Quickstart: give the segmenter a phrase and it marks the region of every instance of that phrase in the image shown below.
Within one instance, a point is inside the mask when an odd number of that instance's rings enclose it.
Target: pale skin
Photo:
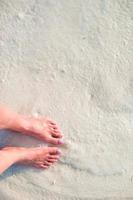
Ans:
[[[55,145],[60,145],[64,143],[62,139],[63,136],[60,131],[59,128],[56,123],[52,120],[47,118],[41,117],[36,118],[34,117],[30,117],[22,115],[20,115],[12,111],[6,107],[4,106],[0,106],[0,129],[8,129],[16,131],[19,133],[35,137],[46,142],[48,142]],[[0,173],[2,173],[13,164],[18,163],[31,165],[38,168],[46,169],[51,166],[59,160],[61,153],[58,147],[50,147],[30,148],[10,147],[6,147],[0,150]]]

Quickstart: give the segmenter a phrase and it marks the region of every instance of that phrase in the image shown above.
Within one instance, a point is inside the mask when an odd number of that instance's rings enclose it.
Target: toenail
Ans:
[[[57,153],[61,154],[62,153],[60,149],[59,150],[58,148]]]
[[[61,140],[58,140],[58,144],[64,144],[64,143],[63,139],[59,139]]]

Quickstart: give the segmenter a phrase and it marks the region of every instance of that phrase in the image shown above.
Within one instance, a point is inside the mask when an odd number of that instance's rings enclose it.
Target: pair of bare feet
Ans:
[[[46,142],[48,142],[55,145],[59,145],[63,144],[62,135],[57,125],[53,120],[42,117],[34,118],[36,117],[31,117],[20,115],[15,113],[9,109],[3,106],[0,106],[0,129],[10,129],[27,135],[36,137],[37,138]],[[8,168],[15,163],[19,163],[28,164],[37,167],[41,168],[46,169],[52,165],[59,160],[61,153],[58,147],[50,147],[28,148],[10,147],[6,147],[0,150],[0,158],[1,162],[0,167],[0,173],[2,173]]]

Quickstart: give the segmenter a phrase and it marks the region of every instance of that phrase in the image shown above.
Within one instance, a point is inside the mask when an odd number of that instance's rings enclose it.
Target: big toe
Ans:
[[[55,145],[60,145],[64,144],[64,143],[63,139],[59,138],[57,138],[50,136],[52,137],[48,138],[48,142]]]
[[[61,153],[61,152],[58,148],[54,147],[50,147],[49,146],[48,151],[50,155],[60,155]]]

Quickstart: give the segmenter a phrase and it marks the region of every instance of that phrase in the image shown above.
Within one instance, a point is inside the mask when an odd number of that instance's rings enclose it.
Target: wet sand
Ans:
[[[34,199],[38,200],[49,199],[54,200],[59,199],[63,200],[86,199],[108,199],[115,200],[122,199],[124,200],[133,198],[133,88],[133,58],[132,53],[133,39],[133,5],[131,1],[108,0],[96,0],[92,1],[84,0],[67,0],[42,0],[32,0],[28,1],[20,0],[10,0],[5,1],[0,1],[0,102],[7,104],[20,113],[36,115],[45,115],[55,119],[61,127],[67,143],[65,147],[61,147],[63,156],[58,164],[45,171],[28,168],[23,168],[19,166],[14,166],[1,176],[0,180],[0,189],[1,199],[8,199],[21,200],[23,196],[24,200]],[[0,146],[10,145],[15,146],[33,146],[48,145],[32,138],[5,131],[0,131]]]

